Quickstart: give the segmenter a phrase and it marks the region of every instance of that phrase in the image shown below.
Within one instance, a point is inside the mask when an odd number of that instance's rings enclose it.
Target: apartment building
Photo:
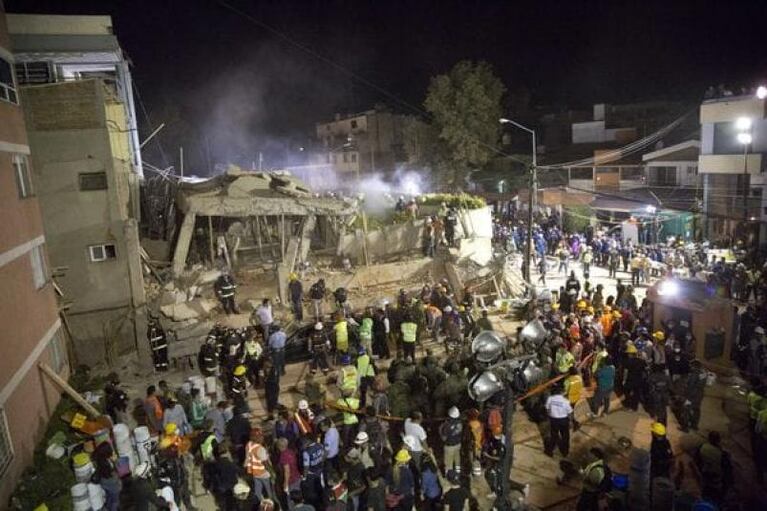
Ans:
[[[58,281],[67,303],[66,312],[77,362],[92,365],[104,361],[111,363],[123,353],[146,346],[144,308],[145,303],[138,232],[141,167],[129,70],[108,16],[8,15],[8,22],[19,81],[18,93],[24,103],[33,171],[52,267],[60,269]]]
[[[337,172],[359,178],[361,174],[380,172],[385,173],[393,171],[398,163],[404,163],[407,158],[404,142],[404,132],[408,116],[392,113],[381,107],[377,107],[368,111],[344,116],[337,113],[333,121],[318,123],[316,127],[316,135],[322,146],[325,163],[331,166]]]
[[[37,180],[33,172],[18,85],[13,72],[14,59],[6,25],[3,4],[0,0],[0,217],[3,221],[0,225],[0,332],[0,508],[4,508],[23,469],[31,463],[34,449],[44,432],[48,421],[59,400],[60,393],[37,368],[40,363],[46,363],[66,379],[69,371],[65,344],[55,295],[48,268],[47,244],[39,204]]]
[[[704,194],[703,209],[706,215],[706,230],[708,239],[742,241],[748,246],[767,243],[767,203],[765,167],[765,154],[767,150],[767,124],[766,99],[751,95],[743,95],[704,100],[700,107],[701,142],[698,170],[703,179]]]

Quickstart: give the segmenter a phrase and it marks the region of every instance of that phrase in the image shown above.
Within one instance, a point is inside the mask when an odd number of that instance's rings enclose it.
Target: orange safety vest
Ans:
[[[600,320],[602,327],[602,331],[603,337],[608,337],[611,335],[613,327],[613,318],[612,314],[603,314]]]
[[[294,415],[295,420],[302,435],[306,435],[312,432],[312,426],[311,422],[308,418],[297,412]]]
[[[245,470],[250,475],[259,478],[263,478],[269,476],[263,461],[258,458],[258,451],[264,447],[260,444],[255,442],[248,442],[246,447]]]

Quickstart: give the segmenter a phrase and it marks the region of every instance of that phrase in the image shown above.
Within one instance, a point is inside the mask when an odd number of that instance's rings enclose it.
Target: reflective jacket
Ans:
[[[261,478],[269,478],[269,473],[266,468],[265,463],[259,457],[259,453],[262,449],[265,454],[266,450],[261,444],[251,441],[246,445],[245,469],[248,474],[254,477]]]
[[[417,331],[417,327],[416,323],[410,322],[406,322],[401,324],[401,330],[403,337],[403,342],[412,343],[416,342]]]

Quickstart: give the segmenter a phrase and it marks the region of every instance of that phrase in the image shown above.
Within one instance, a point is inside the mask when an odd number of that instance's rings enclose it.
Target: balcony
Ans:
[[[767,100],[759,99],[751,95],[746,96],[734,96],[723,98],[707,100],[702,103],[700,109],[700,124],[713,123],[732,122],[741,117],[748,117],[754,119],[765,119],[765,108]]]
[[[744,154],[737,155],[733,154],[725,155],[700,155],[698,170],[699,174],[740,174],[744,173],[744,164],[749,174],[760,174],[763,170],[763,155],[758,153],[747,154],[745,165],[744,162]]]

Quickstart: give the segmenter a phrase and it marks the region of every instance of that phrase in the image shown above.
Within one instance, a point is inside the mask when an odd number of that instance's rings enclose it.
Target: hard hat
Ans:
[[[233,487],[233,492],[236,498],[243,500],[249,495],[250,491],[250,487],[247,483],[239,482]]]
[[[298,409],[301,410],[307,410],[309,409],[309,405],[307,400],[303,399],[300,399],[298,403]]]
[[[460,417],[460,412],[457,407],[453,406],[449,409],[448,414],[450,418],[456,419]]]
[[[164,433],[167,435],[174,435],[177,433],[177,429],[178,429],[176,424],[172,422],[168,422],[164,427]]]
[[[398,451],[395,457],[395,461],[403,464],[407,463],[411,460],[411,456],[407,449],[400,449],[402,450]]]
[[[608,305],[605,305],[603,308],[605,313],[608,313],[612,311],[612,307]]]
[[[612,310],[613,317],[616,319],[620,319],[622,316],[621,312],[617,310],[613,311]]]
[[[657,341],[661,341],[665,340],[665,335],[662,331],[658,330],[660,331],[655,331],[653,334],[653,338],[657,340]]]
[[[449,313],[452,312],[452,307],[448,305],[448,306],[445,307],[444,310],[445,313]]]
[[[638,351],[636,347],[633,343],[627,343],[625,351],[625,353],[630,354],[636,354]]]
[[[355,444],[360,445],[365,443],[369,441],[369,437],[367,433],[363,431],[357,434],[354,441]]]
[[[584,300],[579,300],[577,303],[577,308],[581,309],[585,309],[587,306],[587,302]]]
[[[461,305],[458,307],[458,311],[461,312],[465,312],[465,306]]]
[[[588,313],[592,314],[592,316],[595,312],[595,310],[593,306],[588,306],[587,309]]]
[[[298,280],[298,276],[295,272],[291,272],[289,276],[289,280],[292,281]]]
[[[341,364],[345,365],[350,364],[351,360],[351,357],[347,354],[343,354],[340,358],[340,360]]]
[[[234,375],[237,376],[241,376],[245,375],[246,371],[246,367],[243,365],[238,365],[234,370]]]
[[[765,332],[764,328],[760,326],[757,326],[754,330],[755,333],[758,334],[764,334]]]
[[[143,462],[135,466],[132,472],[133,478],[146,478],[149,474],[151,466],[148,462]]]
[[[656,435],[661,436],[665,436],[666,434],[666,428],[662,423],[658,422],[654,422],[651,426],[651,432]]]
[[[557,303],[552,303],[551,305],[551,309],[555,311],[559,309],[560,307],[561,306]]]
[[[318,331],[323,329],[323,324],[321,322],[317,322],[316,324],[315,322],[314,329],[317,330],[319,330]]]

